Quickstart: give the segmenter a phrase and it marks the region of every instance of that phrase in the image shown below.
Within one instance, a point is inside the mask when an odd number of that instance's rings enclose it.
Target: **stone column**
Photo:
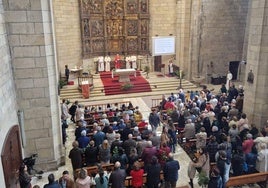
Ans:
[[[8,33],[8,37],[11,55],[17,99],[18,109],[24,111],[24,119],[25,129],[26,141],[26,145],[23,147],[24,155],[28,156],[33,153],[38,153],[39,157],[37,163],[43,170],[56,169],[61,162],[62,151],[61,130],[59,99],[57,91],[58,81],[58,77],[57,64],[54,57],[51,13],[49,0],[26,0],[20,1],[6,0],[4,6],[6,13],[6,21]]]
[[[176,44],[176,60],[180,69],[184,71],[186,73],[186,77],[189,79],[191,76],[192,65],[189,63],[190,59],[190,55],[189,51],[190,47],[190,36],[191,24],[192,4],[192,0],[187,0],[179,1],[177,0],[177,4],[176,11],[177,9],[176,15],[177,13],[176,22],[176,26],[177,24],[176,31],[176,39],[177,37]]]
[[[268,31],[268,0],[253,0],[251,7],[251,17],[249,29],[249,37],[248,44],[247,59],[245,85],[245,92],[244,111],[247,115],[251,123],[257,124],[257,127],[262,127],[268,119],[268,94],[267,96],[268,87],[268,39],[267,35]],[[253,83],[248,81],[248,72],[253,71],[254,77]]]

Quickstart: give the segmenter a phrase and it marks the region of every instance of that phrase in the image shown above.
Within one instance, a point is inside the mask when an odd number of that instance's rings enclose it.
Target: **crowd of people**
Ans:
[[[63,144],[66,140],[68,124],[67,119],[70,118],[76,126],[75,133],[75,138],[68,156],[71,160],[74,177],[69,187],[76,185],[77,188],[94,186],[99,187],[110,187],[119,188],[125,186],[125,177],[132,176],[132,187],[138,188],[143,186],[143,175],[147,172],[147,187],[154,188],[161,185],[167,187],[175,187],[178,180],[179,162],[172,157],[176,150],[176,145],[195,139],[197,144],[189,150],[195,155],[188,167],[189,184],[192,188],[196,171],[208,178],[208,188],[224,188],[230,175],[237,176],[248,173],[261,172],[267,171],[268,165],[268,151],[267,147],[268,141],[268,126],[260,131],[255,124],[249,124],[247,116],[243,111],[243,90],[241,86],[237,89],[231,81],[228,91],[223,83],[219,93],[214,94],[205,87],[200,91],[190,91],[185,93],[181,88],[176,95],[172,93],[167,97],[163,95],[158,107],[152,108],[147,122],[138,106],[134,107],[131,103],[127,105],[107,104],[106,109],[86,106],[83,108],[76,100],[69,108],[64,99],[61,107],[62,112]],[[88,175],[85,167],[98,166],[98,173]],[[103,171],[102,165],[114,164],[113,169]],[[160,136],[156,131],[160,125],[162,130]],[[162,172],[165,179],[159,179]],[[52,183],[56,180],[50,177]],[[63,184],[68,184],[66,179]],[[64,172],[63,177],[68,173]]]
[[[196,141],[196,145],[188,150],[193,156],[188,168],[189,183],[191,187],[194,187],[193,180],[197,171],[208,177],[208,188],[223,188],[225,187],[230,175],[235,176],[258,172],[263,172],[267,171],[268,163],[268,152],[267,148],[268,140],[268,125],[259,130],[257,127],[261,127],[261,125],[250,124],[245,113],[243,113],[243,109],[244,91],[242,85],[237,89],[231,81],[228,91],[224,83],[221,87],[219,93],[215,94],[208,90],[206,86],[200,91],[184,93],[181,89],[177,95],[171,93],[168,99],[163,95],[160,110],[165,118],[169,122],[176,123],[179,136],[182,140],[178,140],[183,145],[188,142]]]
[[[175,187],[178,179],[178,172],[180,168],[178,160],[174,160],[173,153],[175,153],[176,137],[176,129],[172,124],[163,126],[161,135],[157,135],[156,130],[160,123],[160,116],[157,109],[152,109],[147,122],[140,111],[138,106],[134,107],[131,103],[127,105],[118,106],[117,104],[107,104],[106,110],[94,107],[85,107],[83,115],[78,118],[80,107],[75,101],[74,105],[77,105],[75,116],[77,127],[75,131],[75,140],[72,144],[73,148],[69,151],[69,157],[71,161],[77,185],[81,174],[81,170],[86,172],[82,167],[99,166],[99,171],[103,170],[100,166],[114,163],[114,170],[107,170],[102,174],[107,181],[102,181],[105,185],[118,188],[125,186],[125,179],[128,175],[132,177],[132,187],[138,188],[143,186],[143,175],[147,173],[147,187],[158,187],[161,183],[165,182],[166,187]],[[98,187],[102,187],[97,185],[96,177],[98,177],[99,172],[97,175],[93,174],[94,178],[87,181]],[[85,119],[90,119],[92,125],[88,125]],[[164,181],[160,180],[160,173],[163,173]],[[78,169],[80,169],[79,173],[76,173]]]

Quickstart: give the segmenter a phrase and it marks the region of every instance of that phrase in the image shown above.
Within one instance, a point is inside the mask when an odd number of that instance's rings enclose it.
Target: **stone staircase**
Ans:
[[[153,92],[134,93],[128,94],[124,94],[120,95],[120,97],[131,97],[136,98],[134,97],[151,96],[157,96],[161,97],[162,94],[167,94],[168,96],[171,92],[176,93],[178,93],[179,80],[175,77],[158,77],[157,74],[151,73],[150,74],[148,79],[147,77],[147,79],[150,84],[152,91]],[[75,84],[71,86],[65,86],[61,89],[60,94],[60,98],[63,99],[63,98],[68,99],[71,101],[77,100],[82,101],[91,101],[109,99],[115,99],[119,97],[118,95],[115,95],[105,96],[104,89],[102,82],[99,75],[95,74],[94,76],[93,74],[93,83],[94,87],[91,90],[89,99],[83,99],[82,93],[78,90],[77,83],[75,80]],[[198,89],[198,87],[192,83],[188,81],[183,79],[182,82],[182,88],[186,91],[194,90],[194,91]],[[145,73],[142,73],[145,78]]]

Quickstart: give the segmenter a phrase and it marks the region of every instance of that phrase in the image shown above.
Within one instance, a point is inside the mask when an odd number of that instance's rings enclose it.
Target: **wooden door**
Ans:
[[[6,187],[11,188],[17,188],[17,180],[18,176],[17,171],[22,161],[21,144],[20,140],[19,127],[20,126],[16,125],[11,128],[6,137],[4,143],[1,155],[2,162],[5,180]]]
[[[155,56],[154,59],[154,71],[157,72],[161,72],[161,67],[162,61],[161,56]]]

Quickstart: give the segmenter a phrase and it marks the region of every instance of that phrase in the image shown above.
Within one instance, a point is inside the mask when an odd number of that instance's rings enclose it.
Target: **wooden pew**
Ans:
[[[89,167],[83,167],[87,172],[88,176],[95,176],[98,172],[98,166],[91,166]],[[112,163],[109,164],[101,165],[102,168],[105,172],[108,168],[109,169],[113,170],[114,168],[114,164]],[[75,172],[75,177],[78,177],[78,175],[80,171],[80,169],[76,169]]]
[[[109,110],[107,108],[107,104],[110,104],[111,106],[115,106],[113,105],[117,103],[103,103],[101,104],[87,105],[88,106],[92,107],[94,106],[97,111],[99,108],[100,107],[101,108],[103,113],[107,113]],[[118,106],[118,110],[121,110],[121,107],[123,104],[127,107],[130,103],[130,101],[126,101],[122,102],[117,102]],[[90,112],[91,114],[95,112]]]
[[[227,183],[226,187],[228,188],[229,187],[238,186],[248,184],[256,183],[261,182],[265,182],[265,187],[267,187],[268,176],[268,172],[261,172],[263,173],[258,173],[243,175],[234,177],[230,177],[230,178]]]

